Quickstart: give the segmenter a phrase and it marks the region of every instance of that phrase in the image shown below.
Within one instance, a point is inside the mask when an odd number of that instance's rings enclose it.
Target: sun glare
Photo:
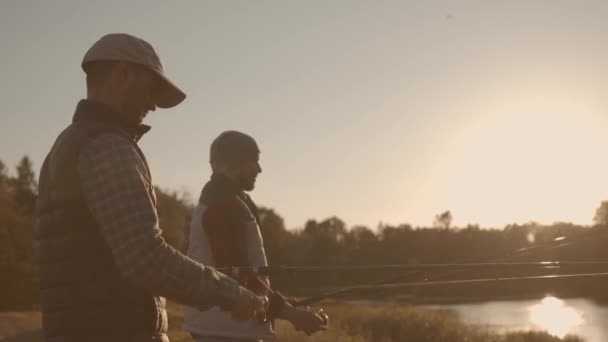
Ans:
[[[585,322],[581,314],[576,310],[568,306],[561,300],[551,296],[547,296],[539,303],[534,305],[529,308],[530,320],[535,326],[542,330],[546,330],[550,334],[562,338],[573,331],[571,330]]]
[[[600,157],[608,143],[593,117],[574,112],[539,110],[532,111],[510,111],[480,120],[458,139],[459,147],[455,150],[446,195],[453,211],[467,217],[476,217],[481,223],[488,222],[492,224],[524,223],[532,220],[549,224],[559,220],[569,220],[585,224],[590,223],[596,206],[606,193],[600,186],[608,169],[608,163]]]

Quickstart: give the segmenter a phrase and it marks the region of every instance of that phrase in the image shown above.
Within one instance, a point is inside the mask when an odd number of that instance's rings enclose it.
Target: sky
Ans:
[[[210,175],[207,150],[212,140],[224,130],[240,130],[253,136],[260,146],[263,172],[252,195],[257,204],[272,208],[285,218],[287,228],[302,227],[307,220],[338,216],[349,225],[407,224],[429,227],[438,213],[451,209],[455,224],[502,228],[507,224],[533,221],[550,224],[557,221],[590,224],[600,201],[608,199],[608,75],[608,1],[436,1],[316,1],[41,1],[9,0],[0,2],[0,98],[2,105],[0,128],[0,159],[12,169],[24,154],[31,158],[37,171],[57,134],[70,123],[76,103],[86,95],[80,60],[94,41],[110,32],[126,32],[147,40],[155,47],[170,78],[189,95],[185,102],[174,109],[153,111],[145,120],[154,129],[140,141],[152,169],[154,183],[165,189],[187,192],[194,201]]]

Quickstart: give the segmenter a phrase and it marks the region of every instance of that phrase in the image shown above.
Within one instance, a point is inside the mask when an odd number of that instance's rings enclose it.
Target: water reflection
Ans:
[[[584,320],[580,312],[573,308],[567,305],[561,300],[552,296],[548,296],[543,298],[540,303],[533,305],[529,307],[530,321],[541,330],[545,330],[550,334],[554,335],[561,338],[574,331],[576,327],[584,323]]]
[[[608,342],[608,307],[600,305],[588,299],[577,298],[561,299],[552,296],[548,296],[542,299],[531,300],[497,301],[478,303],[443,305],[427,305],[421,307],[429,309],[446,309],[456,312],[463,321],[469,324],[486,327],[499,332],[542,330],[560,337],[569,334],[581,337],[586,342]]]

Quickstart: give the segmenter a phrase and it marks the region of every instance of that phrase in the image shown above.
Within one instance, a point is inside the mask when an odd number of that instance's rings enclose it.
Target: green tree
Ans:
[[[8,177],[6,171],[6,167],[3,161],[0,160],[0,192],[6,185],[7,179]]]
[[[435,216],[434,226],[435,228],[444,229],[449,229],[451,225],[453,219],[452,214],[450,210],[448,210]]]
[[[193,207],[187,195],[182,193],[165,191],[157,187],[155,189],[157,200],[157,208],[159,216],[159,223],[163,232],[163,236],[169,245],[183,252],[187,247],[187,242],[192,211]]]
[[[25,155],[20,161],[16,168],[17,172],[17,177],[12,179],[12,185],[17,206],[27,215],[34,215],[37,196],[37,184],[31,160]]]
[[[593,221],[595,225],[600,225],[604,226],[608,225],[608,201],[603,201],[599,204],[601,205],[596,209],[595,214]]]
[[[38,302],[38,279],[36,269],[34,265],[34,211],[36,196],[34,176],[29,159],[24,157],[17,170],[18,175],[14,178],[7,175],[5,164],[0,161],[0,272],[3,280],[0,284],[0,291],[3,299],[0,303],[1,307],[28,305]]]
[[[303,237],[308,240],[309,257],[311,262],[318,265],[325,264],[331,264],[344,263],[346,259],[344,255],[344,246],[343,242],[347,232],[345,222],[335,216],[319,222],[315,220],[309,220],[306,224],[303,233]]]
[[[264,243],[265,250],[270,264],[276,263],[278,264],[282,263],[281,256],[288,238],[289,238],[289,234],[285,228],[284,222],[283,218],[272,209],[268,208],[260,207],[258,211],[260,222],[260,228]]]

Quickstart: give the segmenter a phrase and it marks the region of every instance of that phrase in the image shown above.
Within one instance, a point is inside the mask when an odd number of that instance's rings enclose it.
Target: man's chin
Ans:
[[[145,114],[133,114],[128,117],[128,120],[129,124],[136,125],[140,125],[142,124],[145,117]]]

